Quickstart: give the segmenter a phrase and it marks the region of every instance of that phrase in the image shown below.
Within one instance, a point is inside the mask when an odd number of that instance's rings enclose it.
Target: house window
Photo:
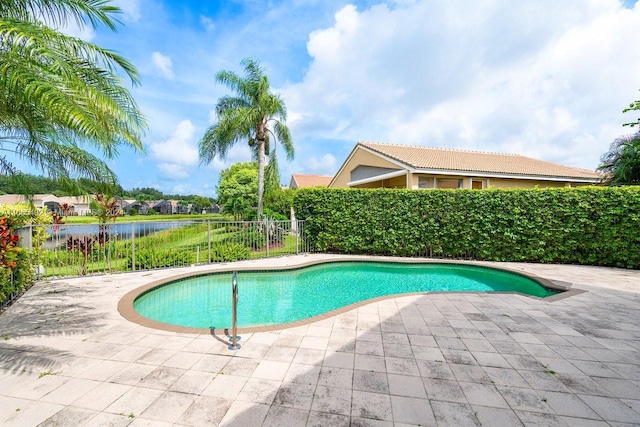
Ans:
[[[418,187],[419,189],[423,189],[434,188],[433,184],[434,178],[430,177],[427,177],[422,176],[418,177]]]
[[[437,183],[437,187],[441,189],[454,189],[461,188],[462,186],[462,179],[438,179]]]
[[[483,183],[482,181],[478,180],[472,180],[472,189],[476,190],[480,190],[484,188]]]

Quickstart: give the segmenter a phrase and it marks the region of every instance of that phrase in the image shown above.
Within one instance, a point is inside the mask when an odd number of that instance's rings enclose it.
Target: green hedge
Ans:
[[[17,265],[12,269],[0,264],[0,307],[12,297],[10,296],[16,297],[27,289],[32,283],[32,271],[30,255],[28,251],[24,250],[20,250],[17,254]]]
[[[501,261],[586,264],[640,269],[640,187],[583,187],[572,188],[517,190],[430,190],[426,191],[381,189],[371,190],[308,189],[298,190],[293,202],[297,217],[307,221],[305,228],[309,241],[316,250],[329,252],[407,256],[426,256]]]

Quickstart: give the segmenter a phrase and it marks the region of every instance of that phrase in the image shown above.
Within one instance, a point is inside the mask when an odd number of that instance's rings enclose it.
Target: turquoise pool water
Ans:
[[[444,264],[420,264],[365,262],[333,262],[292,270],[282,270],[274,272],[239,272],[237,276],[239,293],[238,312],[238,327],[244,327],[285,323],[312,317],[361,301],[381,296],[417,292],[463,291],[484,292],[517,292],[541,297],[545,297],[556,293],[523,276],[493,269],[466,265]],[[175,325],[199,328],[225,328],[231,325],[231,273],[218,273],[181,280],[160,286],[138,297],[134,303],[135,310],[143,316],[161,322]]]

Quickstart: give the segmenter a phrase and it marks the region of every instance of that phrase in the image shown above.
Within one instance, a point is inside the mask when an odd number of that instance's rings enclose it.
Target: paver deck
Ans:
[[[289,329],[243,335],[241,350],[229,351],[224,337],[170,332],[142,327],[121,317],[116,308],[120,297],[146,283],[186,272],[182,269],[57,280],[35,284],[19,301],[0,315],[0,426],[196,426],[213,425],[268,426],[548,425],[559,426],[640,425],[640,271],[593,267],[502,263],[477,263],[502,266],[573,284],[573,288],[588,292],[551,302],[515,294],[445,293],[404,296],[371,303],[313,323]],[[257,266],[292,266],[324,255],[306,255],[249,262]],[[229,264],[188,268],[195,271],[228,268]]]

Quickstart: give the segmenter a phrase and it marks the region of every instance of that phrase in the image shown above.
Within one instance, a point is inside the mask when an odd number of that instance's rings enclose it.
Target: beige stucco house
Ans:
[[[602,178],[600,174],[590,170],[556,164],[519,155],[482,152],[365,142],[358,142],[329,184],[329,188],[381,188],[440,189],[459,188],[475,189],[500,188],[567,187],[598,184]]]

